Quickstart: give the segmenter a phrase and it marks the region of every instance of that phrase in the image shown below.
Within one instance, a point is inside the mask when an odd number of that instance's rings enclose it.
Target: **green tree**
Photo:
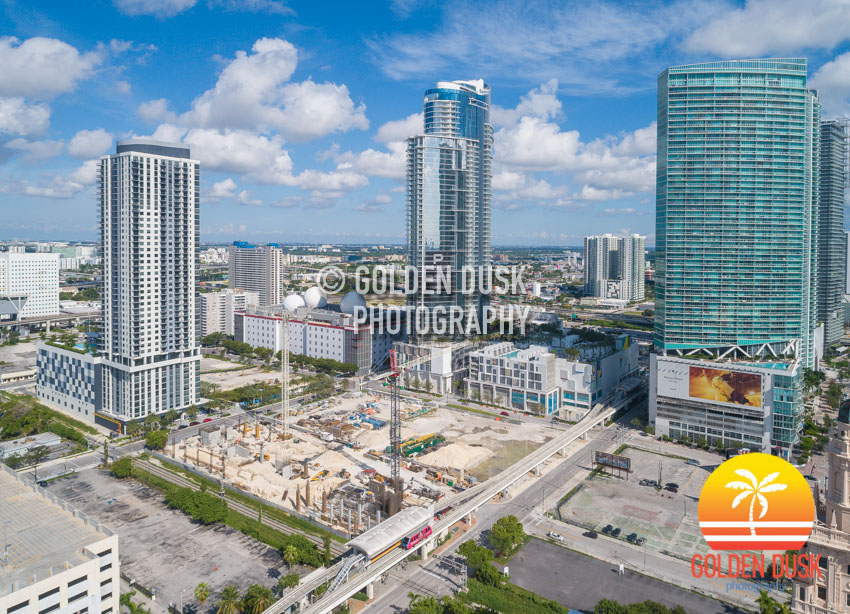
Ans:
[[[26,462],[30,464],[36,465],[43,461],[50,453],[49,447],[43,446],[36,446],[28,451],[25,456]]]
[[[443,614],[473,614],[473,610],[458,598],[448,596],[444,596],[441,600],[441,604],[443,608]]]
[[[146,437],[145,446],[150,449],[159,450],[163,449],[167,443],[168,439],[168,432],[163,430],[156,430],[148,433]]]
[[[194,592],[195,599],[202,605],[208,600],[210,596],[210,591],[209,586],[206,582],[201,582],[195,587]]]
[[[298,586],[300,579],[297,573],[293,573],[291,572],[279,578],[277,587],[278,593],[282,595],[285,590],[291,588]]]
[[[298,550],[294,545],[290,544],[283,549],[283,555],[282,555],[288,566],[291,570],[293,564],[298,558]]]
[[[173,409],[169,409],[163,416],[162,420],[164,425],[169,425],[175,422],[179,417],[179,413]]]
[[[507,553],[516,545],[522,542],[525,537],[525,534],[522,525],[515,516],[509,515],[496,521],[490,531],[489,536],[490,543],[501,553]]]
[[[243,600],[243,611],[247,614],[260,614],[272,604],[273,600],[273,595],[271,590],[267,587],[257,584],[253,584],[248,589]]]
[[[502,576],[498,570],[491,564],[487,564],[475,570],[475,578],[486,585],[493,586],[498,586],[501,582]]]
[[[111,464],[110,469],[111,475],[117,478],[122,479],[132,476],[132,470],[133,466],[131,457],[125,456],[120,458]]]
[[[144,418],[144,422],[145,426],[149,429],[158,429],[160,425],[160,417],[155,414],[150,414]]]
[[[325,533],[323,536],[323,565],[328,567],[331,559],[331,538],[329,534]]]
[[[627,614],[626,608],[617,602],[609,599],[602,599],[596,606],[594,609],[594,614]]]
[[[3,459],[5,464],[12,469],[16,469],[24,464],[25,460],[24,456],[17,454],[11,454]]]
[[[197,406],[193,404],[189,406],[186,410],[186,415],[190,420],[194,420],[199,414],[199,410]]]
[[[759,614],[774,614],[778,603],[770,596],[768,592],[763,590],[759,592],[759,597],[757,601],[759,609]]]
[[[132,437],[136,436],[139,432],[143,430],[143,426],[137,420],[133,419],[125,424],[125,433]]]
[[[476,570],[484,566],[489,565],[493,558],[493,552],[485,547],[478,545],[471,541],[465,541],[458,547],[458,553],[465,558],[468,565],[474,570]]]
[[[241,610],[241,594],[236,586],[231,585],[224,588],[219,594],[219,598],[217,604],[217,614],[238,614]]]
[[[129,605],[132,601],[133,596],[135,596],[136,592],[134,589],[125,593],[121,593],[119,597],[119,606],[124,607]]]
[[[443,608],[439,600],[434,597],[429,596],[423,597],[418,595],[414,595],[415,599],[411,600],[408,610],[409,614],[443,614]]]

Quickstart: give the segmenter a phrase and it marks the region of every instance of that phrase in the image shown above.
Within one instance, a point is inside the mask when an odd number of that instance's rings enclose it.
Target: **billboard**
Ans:
[[[695,366],[689,366],[689,395],[694,398],[730,403],[745,406],[762,407],[762,376],[758,374]]]
[[[597,451],[595,451],[595,462],[597,465],[601,465],[628,472],[630,471],[630,459],[629,457]]]

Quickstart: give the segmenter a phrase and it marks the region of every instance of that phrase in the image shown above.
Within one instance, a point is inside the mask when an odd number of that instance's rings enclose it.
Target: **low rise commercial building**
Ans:
[[[277,353],[282,348],[283,311],[287,311],[288,323],[289,350],[295,355],[303,355],[313,358],[325,358],[356,365],[358,374],[379,368],[387,363],[390,349],[394,341],[403,339],[404,327],[392,322],[393,317],[403,317],[401,312],[396,311],[367,309],[362,315],[353,311],[358,307],[365,307],[365,302],[344,298],[339,306],[326,304],[319,301],[311,301],[315,306],[308,305],[300,295],[289,295],[282,306],[269,308],[249,308],[235,314],[234,336],[236,340],[247,343],[253,347],[266,347]]]
[[[4,465],[0,465],[0,498],[3,502],[3,519],[6,523],[7,545],[5,549],[5,564],[0,569],[0,612],[22,614],[72,614],[119,614],[120,575],[118,537],[105,527],[33,484],[25,481]]]
[[[614,404],[624,399],[640,385],[637,345],[632,343],[630,336],[624,335],[601,342],[583,342],[577,335],[566,338],[572,345],[574,358],[563,358],[545,346],[533,346],[523,349],[506,342],[494,344],[471,352],[469,356],[469,374],[465,381],[467,397],[498,406],[541,415],[556,415],[564,420],[577,421],[598,403]]]
[[[686,437],[691,441],[703,439],[713,447],[720,441],[725,447],[743,447],[755,451],[787,455],[787,451],[796,441],[799,409],[803,407],[801,367],[798,361],[755,362],[713,360],[700,360],[650,354],[650,393],[649,416],[657,435],[666,435],[674,439]]]
[[[101,410],[102,402],[102,358],[82,350],[66,348],[40,340],[37,344],[36,366],[37,364],[36,391],[37,398],[46,405],[68,414],[87,423],[95,423],[95,413]]]

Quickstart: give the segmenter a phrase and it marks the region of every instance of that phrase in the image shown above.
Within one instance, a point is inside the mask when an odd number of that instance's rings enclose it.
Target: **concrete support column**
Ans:
[[[468,513],[465,518],[465,521],[467,525],[471,525],[472,515],[472,513]]]
[[[428,560],[429,548],[429,543],[427,542],[420,547],[420,554],[423,562]]]
[[[538,477],[542,474],[541,473],[540,467],[538,464],[534,469],[534,475]]]
[[[366,591],[367,599],[371,600],[372,599],[374,598],[374,584],[370,582],[366,587]]]

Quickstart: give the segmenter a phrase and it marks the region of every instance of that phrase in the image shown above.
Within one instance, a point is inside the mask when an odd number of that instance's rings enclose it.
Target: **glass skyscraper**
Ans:
[[[824,345],[837,344],[841,339],[844,327],[844,317],[841,302],[845,284],[846,253],[844,223],[845,189],[848,177],[848,163],[847,120],[827,120],[821,123],[820,150],[820,177],[818,279],[818,318],[824,325]]]
[[[817,279],[820,106],[816,94],[807,88],[806,59],[759,59],[722,61],[667,68],[658,78],[658,137],[656,255],[656,311],[650,411],[663,433],[746,447],[788,451],[798,437],[802,408],[800,384],[804,367],[814,368],[817,360]],[[682,365],[702,363],[697,372]],[[752,388],[760,381],[758,395]]]
[[[438,82],[437,87],[426,91],[424,102],[424,133],[409,138],[407,145],[407,229],[408,263],[418,271],[417,290],[407,296],[408,305],[428,314],[438,307],[464,311],[464,323],[474,316],[480,318],[489,296],[480,292],[478,273],[491,264],[491,198],[493,127],[490,121],[490,88],[482,80]],[[462,280],[464,266],[475,273]],[[438,282],[449,278],[450,284]]]

